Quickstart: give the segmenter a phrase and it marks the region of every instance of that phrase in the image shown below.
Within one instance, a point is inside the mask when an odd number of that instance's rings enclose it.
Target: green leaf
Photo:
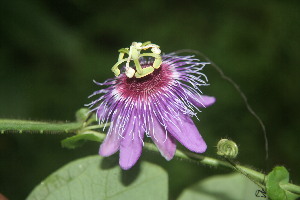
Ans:
[[[300,197],[300,196],[292,193],[286,190],[284,190],[284,186],[289,183],[289,173],[284,166],[276,166],[267,176],[266,183],[267,193],[269,197],[273,200],[294,200]]]
[[[264,196],[263,191],[257,191],[262,189],[255,184],[246,177],[237,173],[233,173],[235,174],[213,176],[209,178],[199,182],[193,186],[183,191],[178,200],[244,200],[242,199],[249,200],[259,200],[266,199],[262,196]]]
[[[27,200],[70,200],[116,200],[118,199],[127,200],[137,199],[148,200],[156,199],[163,200],[168,198],[168,178],[166,172],[160,167],[150,163],[143,162],[139,165],[134,166],[131,170],[123,171],[118,165],[117,157],[103,158],[97,155],[84,158],[74,161],[68,164],[55,172],[47,178],[34,189],[28,197]]]
[[[105,135],[94,131],[86,131],[82,134],[80,134],[70,137],[69,137],[61,141],[61,145],[66,148],[73,149],[77,147],[81,146],[87,141],[93,141],[100,142],[104,140]]]

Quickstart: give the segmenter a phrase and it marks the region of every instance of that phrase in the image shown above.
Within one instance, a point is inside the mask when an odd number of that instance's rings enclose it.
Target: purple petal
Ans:
[[[154,116],[153,119],[153,123],[150,123],[150,128],[149,133],[151,137],[151,138],[156,145],[160,152],[163,157],[167,160],[171,160],[173,157],[175,153],[176,149],[176,142],[169,132],[163,128],[163,127]]]
[[[131,117],[132,115],[131,120],[127,123],[129,123],[129,125],[124,133],[124,137],[122,140],[120,147],[120,156],[119,163],[122,169],[127,170],[129,169],[136,163],[140,156],[142,152],[143,142],[144,132],[140,124],[139,125],[139,121],[136,117],[132,112]]]
[[[119,126],[113,127],[111,125],[110,129],[113,128],[115,128],[111,131],[109,131],[104,141],[101,145],[99,150],[99,154],[102,156],[107,157],[117,152],[119,149],[121,141],[122,138],[119,138],[118,131],[117,133],[118,127]]]
[[[174,137],[183,145],[188,149],[197,153],[202,153],[206,151],[207,146],[205,142],[199,132],[194,123],[190,117],[190,116],[183,114],[179,114],[178,118],[180,119],[172,118],[172,116],[169,116],[169,121],[166,121],[167,129],[172,135]]]
[[[120,113],[121,112],[117,111],[113,114],[111,122],[112,120],[112,122],[105,139],[101,145],[100,144],[99,154],[102,156],[107,157],[117,152],[119,149],[122,138],[119,134],[120,133],[121,125],[119,122],[119,120],[118,118]],[[97,112],[98,118],[101,119],[101,114],[105,113],[104,112],[105,107],[103,105],[101,108],[100,106]]]
[[[212,96],[200,95],[202,96],[198,95],[193,95],[193,97],[190,96],[189,99],[190,102],[194,105],[198,107],[206,107],[210,106],[215,103],[216,99],[216,98]]]

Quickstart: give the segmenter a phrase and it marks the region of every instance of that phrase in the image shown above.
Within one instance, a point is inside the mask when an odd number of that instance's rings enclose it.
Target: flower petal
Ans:
[[[115,128],[111,131],[109,131],[105,139],[101,145],[99,150],[99,154],[102,156],[107,157],[117,152],[119,149],[121,141],[122,138],[119,138],[118,132],[117,134],[118,127],[109,127],[111,128]]]
[[[205,142],[199,132],[194,123],[190,117],[190,116],[183,114],[179,114],[178,119],[176,118],[172,118],[172,116],[169,116],[169,120],[165,122],[167,126],[167,130],[171,133],[173,137],[177,139],[180,143],[190,150],[195,152],[198,153],[202,153],[206,151],[207,146]]]
[[[122,140],[120,147],[120,154],[119,163],[122,169],[127,170],[129,169],[136,163],[140,156],[142,152],[143,143],[144,131],[139,123],[139,120],[138,120],[136,115],[132,113],[131,115],[131,119],[128,123],[130,124],[124,133],[124,137]]]
[[[176,149],[176,142],[170,133],[166,130],[163,127],[154,116],[153,119],[153,123],[150,123],[150,126],[149,133],[153,142],[155,143],[161,154],[166,160],[171,160],[173,157],[175,153]]]
[[[119,110],[115,110],[111,122],[111,126],[110,126],[107,134],[105,139],[101,145],[99,150],[99,154],[102,156],[107,157],[117,152],[119,149],[122,138],[119,134],[122,127],[121,128],[121,123],[118,122],[121,120]],[[98,116],[100,120],[100,118],[103,113],[104,107],[103,108],[98,110],[97,113]]]
[[[190,102],[194,105],[198,107],[206,107],[210,106],[215,103],[216,99],[216,98],[212,96],[200,95],[202,96],[198,95],[193,95],[193,97],[190,96],[189,99]]]

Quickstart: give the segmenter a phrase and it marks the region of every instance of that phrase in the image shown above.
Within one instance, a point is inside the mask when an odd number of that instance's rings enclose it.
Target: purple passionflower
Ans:
[[[114,78],[106,80],[104,83],[94,83],[107,88],[94,92],[91,96],[101,94],[100,98],[90,103],[90,107],[94,107],[92,111],[96,111],[99,123],[111,122],[106,138],[100,147],[99,154],[106,157],[120,151],[119,159],[119,163],[122,169],[126,170],[131,168],[137,161],[142,153],[143,141],[144,135],[151,138],[156,145],[163,157],[167,160],[171,160],[175,154],[176,148],[176,140],[191,151],[198,153],[202,153],[206,151],[207,146],[191,118],[192,116],[196,116],[197,107],[206,107],[211,105],[215,102],[215,98],[203,95],[199,88],[201,86],[207,85],[207,78],[201,71],[208,62],[201,62],[193,56],[181,56],[171,53],[162,56],[162,62],[159,68],[154,70],[154,72],[141,78],[128,78],[124,73]],[[154,59],[143,57],[139,59],[142,69],[153,65]]]

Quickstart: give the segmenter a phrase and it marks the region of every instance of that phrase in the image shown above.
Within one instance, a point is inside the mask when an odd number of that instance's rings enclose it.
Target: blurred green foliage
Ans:
[[[216,63],[233,79],[237,82],[248,97],[250,103],[265,123],[268,131],[270,158],[266,164],[264,157],[264,142],[260,126],[247,111],[239,95],[228,83],[221,79],[213,68],[207,67],[205,71],[212,85],[203,89],[203,93],[217,96],[217,103],[199,114],[200,122],[196,122],[208,145],[207,155],[215,156],[217,141],[222,138],[230,138],[238,144],[240,153],[238,157],[239,162],[261,169],[270,169],[276,164],[285,165],[294,183],[300,183],[299,160],[297,134],[299,135],[299,99],[300,45],[300,22],[299,1],[193,1],[189,0],[183,1],[100,1],[66,0],[62,1],[12,0],[1,0],[0,8],[0,118],[9,118],[43,120],[74,120],[75,111],[91,100],[86,97],[99,87],[92,83],[93,79],[101,82],[114,75],[109,70],[118,58],[118,49],[129,46],[132,41],[151,41],[161,46],[162,51],[166,53],[186,48],[200,50]],[[66,136],[60,135],[0,135],[0,192],[12,199],[24,199],[35,185],[56,169],[72,160],[86,155],[97,154],[99,144],[92,143],[75,150],[62,149],[59,142]],[[175,159],[169,162],[155,154],[145,151],[141,159],[161,164],[169,172],[170,199],[177,197],[184,188],[210,175],[224,173],[224,171],[207,168]]]

